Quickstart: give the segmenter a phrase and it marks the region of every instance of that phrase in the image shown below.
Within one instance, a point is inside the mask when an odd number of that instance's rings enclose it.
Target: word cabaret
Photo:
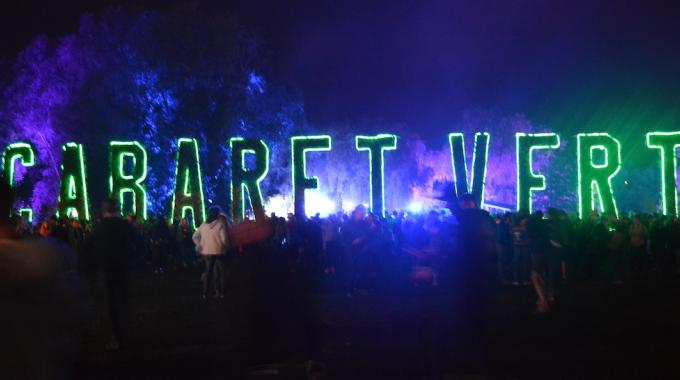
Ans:
[[[621,145],[618,140],[607,133],[581,133],[576,136],[577,149],[578,211],[582,218],[595,209],[608,215],[619,215],[611,181],[621,169]],[[231,162],[230,188],[232,217],[237,221],[245,219],[246,201],[251,205],[257,221],[264,217],[264,204],[260,184],[269,171],[270,151],[265,141],[252,138],[231,138],[229,142]],[[135,141],[111,141],[109,145],[109,195],[121,199],[122,209],[146,220],[148,199],[145,184],[147,173],[147,152],[143,145]],[[191,214],[194,223],[201,223],[206,219],[198,141],[192,138],[179,138],[177,145],[174,188],[170,214],[171,222]],[[484,205],[484,193],[490,136],[487,132],[475,133],[470,174],[467,168],[464,136],[461,132],[448,134],[455,196],[471,193],[480,205]],[[59,193],[57,197],[57,214],[89,220],[91,216],[83,145],[73,142],[62,145],[62,160]],[[532,158],[534,150],[556,149],[560,147],[560,137],[555,133],[516,133],[516,208],[531,211],[533,193],[546,188],[546,176],[533,171]],[[646,146],[659,152],[661,208],[665,215],[678,215],[677,162],[675,151],[680,145],[680,132],[650,132],[646,134]],[[319,188],[318,178],[306,174],[307,152],[329,152],[332,148],[332,138],[327,135],[310,136],[295,136],[290,139],[292,192],[295,214],[302,215],[305,209],[305,190]],[[355,137],[356,150],[367,152],[370,171],[370,211],[384,216],[386,191],[384,184],[386,152],[397,150],[397,136],[392,134],[380,134],[371,136],[360,135]],[[36,165],[36,152],[32,144],[25,142],[15,142],[3,150],[1,166],[3,176],[13,187],[16,164],[29,168]],[[32,218],[33,209],[23,208],[18,212]],[[246,166],[247,155],[253,156],[254,165]],[[596,150],[605,160],[594,160]]]

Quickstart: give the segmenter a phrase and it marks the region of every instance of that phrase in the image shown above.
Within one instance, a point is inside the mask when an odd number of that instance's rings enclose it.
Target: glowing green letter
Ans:
[[[58,205],[58,214],[62,216],[78,218],[86,220],[90,220],[89,204],[87,188],[85,163],[82,144],[78,144],[70,141],[62,146],[63,156],[61,168],[62,169],[60,187],[60,191]]]
[[[534,174],[532,166],[532,154],[534,150],[541,149],[551,149],[558,148],[560,144],[560,140],[558,135],[554,133],[544,133],[534,134],[516,133],[516,152],[517,174],[517,210],[528,210],[531,214],[532,208],[532,192],[545,189],[545,176],[538,174]]]
[[[472,170],[471,181],[468,182],[468,174],[466,160],[465,156],[464,137],[462,133],[453,133],[449,134],[449,141],[452,160],[455,193],[457,197],[467,193],[472,194],[475,198],[476,202],[479,207],[483,207],[486,172],[488,157],[488,153],[490,137],[489,133],[483,132],[484,133],[477,132],[475,136],[473,155]],[[479,151],[483,152],[481,157],[477,156]]]
[[[24,167],[31,167],[35,165],[35,156],[33,147],[28,143],[19,142],[8,145],[2,155],[2,163],[1,167],[3,176],[10,186],[14,186],[14,180],[15,164],[18,160]]]
[[[311,151],[329,151],[331,148],[331,137],[326,135],[320,136],[296,136],[291,138],[292,172],[292,182],[295,214],[301,216],[305,216],[305,191],[308,189],[314,189],[318,188],[318,177],[307,177],[306,172],[306,152]]]
[[[28,223],[32,223],[33,221],[33,210],[30,208],[21,208],[23,209],[19,209],[19,214],[22,218],[26,218],[26,220]]]
[[[365,150],[369,152],[370,170],[370,211],[384,217],[385,213],[384,174],[384,150],[395,150],[397,147],[397,136],[392,134],[379,134],[374,136],[356,136],[355,141],[356,149],[360,151]]]
[[[35,165],[35,155],[33,147],[29,143],[17,142],[7,146],[1,157],[0,168],[4,178],[10,186],[14,186],[15,163],[18,161],[25,167],[31,167]],[[21,209],[26,213],[30,212],[32,217],[32,209],[29,208]]]
[[[124,193],[128,192],[133,194],[131,213],[139,217],[143,220],[147,220],[147,195],[143,183],[147,175],[147,156],[146,151],[142,145],[135,141],[131,142],[124,142],[112,141],[110,144],[110,155],[109,159],[110,169],[110,175],[109,184],[110,196],[119,199],[121,206],[121,211],[126,210],[124,202]],[[125,157],[132,157],[132,167],[129,174],[125,173]]]
[[[234,221],[239,221],[245,219],[245,203],[244,194],[247,190],[250,204],[255,215],[256,220],[264,220],[264,204],[260,187],[260,182],[267,176],[269,161],[269,150],[264,141],[257,139],[230,138],[231,158],[231,201],[232,217]],[[245,158],[246,153],[253,154],[255,159],[255,168],[248,170],[246,169]]]
[[[680,132],[650,132],[646,134],[646,142],[648,147],[654,149],[658,149],[660,155],[661,185],[661,192],[662,206],[664,215],[678,215],[677,175],[677,160],[675,152],[680,145]]]
[[[192,214],[192,222],[195,227],[203,223],[206,219],[204,197],[202,185],[202,179],[199,156],[198,143],[195,139],[189,138],[179,138],[177,145],[177,149],[175,179],[175,185],[171,207],[171,223],[186,217],[187,212]]]
[[[582,133],[577,135],[577,145],[579,212],[581,218],[586,217],[589,212],[595,210],[595,193],[597,193],[601,206],[601,210],[604,214],[619,216],[611,184],[611,180],[619,171],[621,167],[621,149],[619,141],[606,133]],[[593,152],[597,149],[602,150],[604,154],[604,163],[600,164],[593,162]]]

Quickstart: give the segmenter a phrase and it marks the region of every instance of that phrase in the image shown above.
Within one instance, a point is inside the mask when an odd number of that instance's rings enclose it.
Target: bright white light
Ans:
[[[75,209],[71,209],[69,214],[69,218],[74,219],[78,219],[78,211]]]
[[[335,211],[335,203],[324,194],[317,191],[312,190],[306,192],[305,197],[305,212],[309,218],[319,213],[321,217],[327,217]]]
[[[324,194],[314,190],[307,190],[305,196],[305,212],[308,217],[312,217],[318,213],[319,213],[321,217],[326,217],[330,215],[334,212],[336,207],[335,203]],[[277,216],[285,216],[289,213],[294,213],[294,208],[292,198],[291,196],[276,195],[267,199],[265,203],[265,209],[267,213],[275,212]]]
[[[357,204],[357,202],[352,200],[344,200],[343,199],[342,204],[343,211],[347,212],[351,212],[352,211],[356,208]]]
[[[286,217],[288,213],[293,212],[293,207],[291,198],[287,196],[276,195],[267,199],[265,203],[265,209],[268,214],[274,212],[277,216],[282,217]]]
[[[416,202],[411,202],[408,207],[408,211],[412,213],[418,213],[422,212],[423,208],[423,207],[422,203]]]

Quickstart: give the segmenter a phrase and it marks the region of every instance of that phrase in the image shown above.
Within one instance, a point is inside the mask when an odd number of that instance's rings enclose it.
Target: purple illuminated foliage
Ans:
[[[306,124],[302,100],[284,87],[271,83],[267,62],[262,59],[260,44],[227,14],[205,14],[187,6],[163,13],[146,12],[129,14],[114,10],[97,19],[88,15],[83,17],[78,31],[60,39],[38,38],[19,54],[15,63],[12,81],[3,89],[0,107],[0,147],[14,141],[30,140],[37,149],[37,166],[27,171],[17,171],[17,178],[26,178],[32,189],[20,186],[23,202],[30,198],[32,206],[43,217],[54,211],[58,186],[61,144],[72,140],[84,144],[88,163],[89,192],[93,206],[108,190],[107,146],[110,140],[138,140],[147,147],[150,168],[147,183],[150,213],[168,213],[173,183],[177,137],[196,137],[199,142],[206,202],[227,205],[229,184],[228,139],[235,136],[263,138],[271,150],[270,170],[261,187],[265,196],[290,193],[290,136],[297,134],[330,134],[333,139],[333,151],[308,155],[308,174],[320,177],[320,189],[334,200],[368,203],[368,156],[354,148],[354,135],[359,134],[394,133],[400,136],[397,151],[385,152],[386,206],[388,210],[403,209],[413,200],[429,205],[435,205],[435,184],[452,180],[451,158],[446,133],[465,132],[467,164],[471,166],[474,132],[491,133],[485,197],[488,202],[514,208],[516,187],[515,132],[542,132],[552,128],[535,125],[523,115],[499,115],[484,111],[467,112],[443,131],[435,142],[418,138],[418,125],[388,125],[370,122],[312,126]],[[554,206],[574,211],[576,204],[576,160],[572,135],[561,134],[561,149],[534,153],[534,169],[546,176],[547,190],[534,193],[534,210]],[[649,208],[654,202],[616,188],[620,209]],[[616,181],[631,177],[657,178],[654,166],[621,172]]]
[[[203,14],[188,5],[163,14],[150,12],[129,14],[119,11],[110,11],[100,19],[85,15],[77,32],[57,40],[39,37],[19,54],[14,67],[14,81],[4,89],[0,111],[1,123],[6,129],[0,145],[19,140],[30,140],[37,148],[38,167],[31,173],[33,207],[43,215],[51,214],[55,207],[59,175],[59,149],[64,142],[72,140],[85,144],[91,197],[100,198],[107,192],[107,171],[106,148],[110,140],[137,140],[147,147],[150,168],[147,186],[151,199],[149,206],[152,214],[168,210],[173,185],[175,145],[178,137],[194,137],[199,140],[207,199],[224,204],[227,198],[227,139],[232,136],[255,136],[274,141],[289,135],[302,120],[303,110],[301,103],[284,89],[269,84],[265,78],[266,66],[260,58],[259,43],[227,14]],[[283,156],[275,155],[274,160],[281,160]]]
[[[444,205],[435,198],[442,193],[436,189],[437,184],[451,182],[453,178],[450,149],[445,135],[436,143],[427,142],[403,126],[382,126],[370,125],[370,130],[391,132],[406,131],[400,135],[397,152],[385,152],[385,170],[386,204],[388,210],[403,209],[413,201],[429,206]],[[520,131],[529,133],[542,131],[546,128],[536,127],[522,115],[515,115],[499,117],[489,112],[466,112],[460,121],[451,125],[449,132],[463,132],[465,136],[466,162],[470,171],[475,133],[485,131],[491,134],[485,193],[485,199],[490,203],[510,208],[515,208],[516,187],[515,132]],[[312,175],[320,176],[320,186],[334,199],[351,200],[355,203],[368,203],[368,158],[354,149],[353,135],[345,130],[365,131],[357,126],[336,125],[322,130],[334,137],[332,152],[309,155],[308,170]],[[544,191],[534,193],[535,209],[544,209],[551,206],[572,210],[576,202],[574,160],[568,141],[563,141],[562,147],[554,152],[537,152],[534,156],[534,171],[546,174],[548,188]]]

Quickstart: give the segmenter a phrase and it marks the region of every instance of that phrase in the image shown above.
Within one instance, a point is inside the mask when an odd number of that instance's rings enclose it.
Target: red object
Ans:
[[[410,276],[411,282],[415,284],[434,284],[435,280],[435,275],[434,271],[432,267],[422,266],[415,266],[411,271]]]
[[[266,220],[262,221],[252,221],[248,220],[231,226],[230,234],[230,241],[232,245],[240,247],[249,244],[267,239],[273,235],[273,228]]]

